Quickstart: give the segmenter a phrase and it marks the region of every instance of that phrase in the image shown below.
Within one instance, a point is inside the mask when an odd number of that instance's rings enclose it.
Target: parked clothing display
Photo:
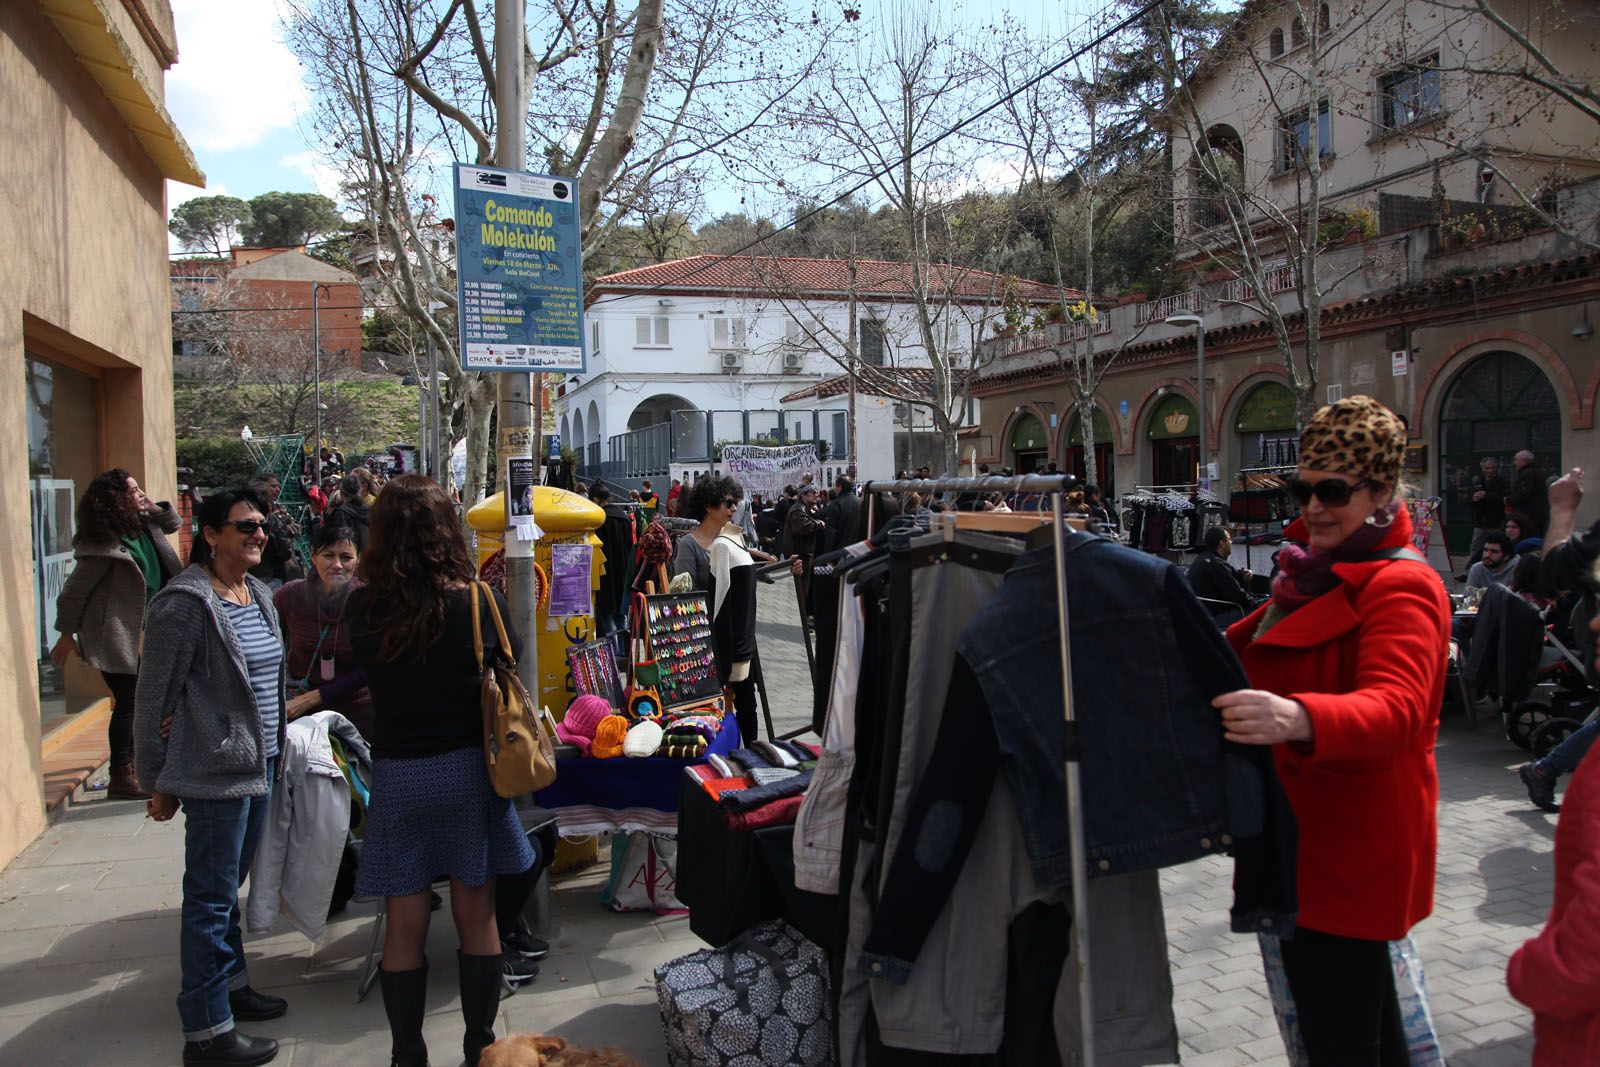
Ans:
[[[1063,722],[1055,560],[1050,549],[1026,550],[1020,539],[966,530],[889,534],[887,546],[834,564],[837,592],[821,751],[794,828],[795,884],[806,892],[837,894],[841,930],[830,945],[842,1065],[879,1067],[901,1063],[1044,1064],[1076,1062],[1079,993],[1068,958],[1073,877],[1063,751],[1080,759],[1087,845],[1090,969],[1099,1063],[1174,1063],[1178,1054],[1157,869],[1223,851],[1235,855],[1234,929],[1292,931],[1296,918],[1294,821],[1268,750],[1226,743],[1211,697],[1248,685],[1238,661],[1175,567],[1100,536],[1072,533],[1066,547],[1072,658],[1097,668],[1076,678],[1073,743]],[[1107,672],[1149,682],[1112,691],[1094,680]]]
[[[1204,542],[1204,531],[1226,523],[1227,510],[1222,500],[1209,491],[1185,487],[1140,488],[1122,497],[1121,524],[1126,534],[1126,543],[1145,552],[1185,551]]]

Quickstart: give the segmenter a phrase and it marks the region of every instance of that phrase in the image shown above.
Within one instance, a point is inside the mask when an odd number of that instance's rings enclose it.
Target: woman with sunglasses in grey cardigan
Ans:
[[[286,1013],[286,1001],[250,988],[242,944],[238,888],[251,865],[266,814],[284,734],[285,690],[281,629],[268,586],[249,574],[267,541],[266,503],[250,490],[225,490],[209,496],[198,511],[199,528],[189,566],[154,598],[149,607],[135,721],[136,768],[142,785],[153,793],[147,811],[158,823],[172,819],[181,806],[185,816],[185,862],[180,930],[180,991],[176,1002],[185,1038],[184,1065],[264,1065],[276,1056],[277,1041],[240,1034],[234,1022],[273,1019]]]

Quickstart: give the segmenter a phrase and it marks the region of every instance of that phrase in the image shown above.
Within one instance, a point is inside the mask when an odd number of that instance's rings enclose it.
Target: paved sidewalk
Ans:
[[[140,803],[85,799],[64,814],[0,876],[0,1065],[72,1067],[88,1062],[130,1067],[172,1067],[181,1044],[174,1008],[182,824],[150,824]],[[1417,931],[1439,1027],[1452,1067],[1527,1064],[1531,1047],[1529,1015],[1504,991],[1504,965],[1511,951],[1541,926],[1549,906],[1554,818],[1531,809],[1512,770],[1525,755],[1500,738],[1490,717],[1476,732],[1456,718],[1445,724],[1439,748],[1442,794],[1437,910]],[[700,947],[684,919],[610,913],[595,902],[604,866],[558,880],[553,893],[554,948],[538,981],[502,1004],[501,1030],[556,1032],[579,1044],[615,1044],[651,1065],[665,1063],[651,975],[654,965]],[[1163,883],[1185,1065],[1285,1064],[1264,988],[1255,941],[1226,931],[1231,870],[1225,860],[1212,860],[1165,872]],[[290,1000],[286,1018],[246,1029],[281,1039],[283,1067],[383,1067],[389,1043],[379,991],[357,1005],[354,990],[372,930],[372,905],[353,905],[315,947],[293,932],[248,941],[253,983]],[[760,637],[770,695],[781,708],[779,730],[809,719],[809,693],[791,586],[762,586]],[[453,931],[446,908],[435,914],[429,949],[433,969],[426,1032],[436,1064],[455,1064],[460,1036]]]

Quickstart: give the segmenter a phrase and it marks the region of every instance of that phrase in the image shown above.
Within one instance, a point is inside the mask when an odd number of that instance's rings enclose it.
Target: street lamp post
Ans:
[[[1207,408],[1205,365],[1205,330],[1201,316],[1193,313],[1178,313],[1165,318],[1165,323],[1171,327],[1194,327],[1197,347],[1197,381],[1199,400],[1199,430],[1198,434],[1199,458],[1198,485],[1201,490],[1210,490],[1207,430]]]
[[[312,464],[314,484],[321,485],[322,473],[320,457],[322,434],[322,405],[320,392],[321,364],[319,297],[320,291],[327,290],[331,298],[331,288],[325,284],[319,283],[314,285],[312,297],[313,311],[314,417],[314,442],[312,452]]]

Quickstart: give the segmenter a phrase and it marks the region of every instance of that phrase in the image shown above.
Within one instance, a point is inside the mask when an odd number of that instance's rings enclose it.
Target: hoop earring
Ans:
[[[1386,508],[1369,516],[1364,520],[1365,524],[1381,529],[1391,526],[1394,522],[1395,514],[1394,509]],[[1383,521],[1378,521],[1381,514]]]

